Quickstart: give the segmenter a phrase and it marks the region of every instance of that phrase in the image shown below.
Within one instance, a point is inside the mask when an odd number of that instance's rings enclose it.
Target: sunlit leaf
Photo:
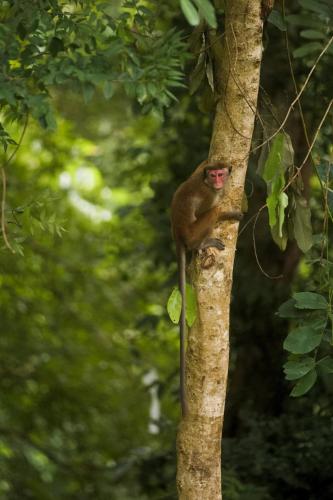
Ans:
[[[186,319],[188,326],[192,326],[196,319],[197,315],[197,304],[195,291],[193,287],[187,283],[186,286]]]
[[[171,293],[167,302],[167,310],[170,318],[173,323],[178,324],[180,319],[182,303],[182,299],[181,294],[178,288],[174,288]]]
[[[198,11],[190,0],[180,0],[180,2],[181,8],[188,22],[193,26],[194,26],[198,25],[200,21],[200,17]]]

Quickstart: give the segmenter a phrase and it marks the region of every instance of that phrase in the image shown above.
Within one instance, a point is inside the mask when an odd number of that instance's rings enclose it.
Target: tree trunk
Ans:
[[[239,223],[230,221],[219,224],[214,236],[222,239],[225,244],[225,251],[198,255],[192,265],[192,279],[197,292],[198,318],[189,332],[186,359],[186,389],[188,405],[188,412],[181,422],[178,434],[178,464],[177,483],[180,500],[218,500],[222,499],[221,486],[221,442],[228,370],[229,346],[229,310],[234,259]],[[259,84],[262,49],[261,0],[226,0],[225,31],[223,38],[211,34],[211,45],[214,50],[215,81],[217,104],[209,158],[226,162],[234,167],[228,184],[223,205],[225,210],[240,209],[243,194],[246,171],[254,124]]]

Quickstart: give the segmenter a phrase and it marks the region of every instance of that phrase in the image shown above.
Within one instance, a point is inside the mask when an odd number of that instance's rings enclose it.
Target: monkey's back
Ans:
[[[178,249],[179,244],[184,243],[185,231],[192,223],[196,221],[198,216],[208,210],[213,206],[217,204],[219,196],[210,189],[202,180],[202,176],[196,175],[194,174],[179,186],[173,197],[171,205],[171,215],[172,233]]]

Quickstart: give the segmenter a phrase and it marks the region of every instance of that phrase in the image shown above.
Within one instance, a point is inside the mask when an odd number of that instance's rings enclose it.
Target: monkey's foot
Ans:
[[[220,240],[216,238],[207,238],[201,244],[199,249],[202,250],[204,249],[213,247],[218,249],[219,250],[224,250],[225,248],[225,247],[224,243]]]

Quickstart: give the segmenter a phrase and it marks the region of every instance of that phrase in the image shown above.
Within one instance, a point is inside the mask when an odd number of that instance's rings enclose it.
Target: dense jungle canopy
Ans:
[[[190,1],[113,1],[9,0],[0,2],[0,49],[2,60],[0,76],[0,126],[2,187],[0,282],[0,499],[8,500],[98,499],[103,500],[175,500],[175,439],[179,417],[178,386],[178,328],[167,315],[166,302],[177,281],[175,255],[169,227],[169,205],[175,189],[208,154],[214,107],[209,49],[203,42]],[[246,185],[248,211],[240,226],[231,305],[231,357],[223,442],[224,494],[225,500],[330,500],[333,496],[333,413],[332,298],[333,126],[331,109],[333,82],[333,8],[330,0],[294,0],[276,3],[264,26],[264,51],[256,126]],[[289,112],[282,134],[301,173],[304,191],[294,190],[294,241],[286,241],[288,213],[277,212],[282,230],[272,238],[266,202],[270,179],[262,173],[273,142],[257,148],[278,129]],[[215,2],[215,14],[206,0],[201,13],[206,25],[223,24],[223,1]],[[290,108],[298,91],[301,98]]]

